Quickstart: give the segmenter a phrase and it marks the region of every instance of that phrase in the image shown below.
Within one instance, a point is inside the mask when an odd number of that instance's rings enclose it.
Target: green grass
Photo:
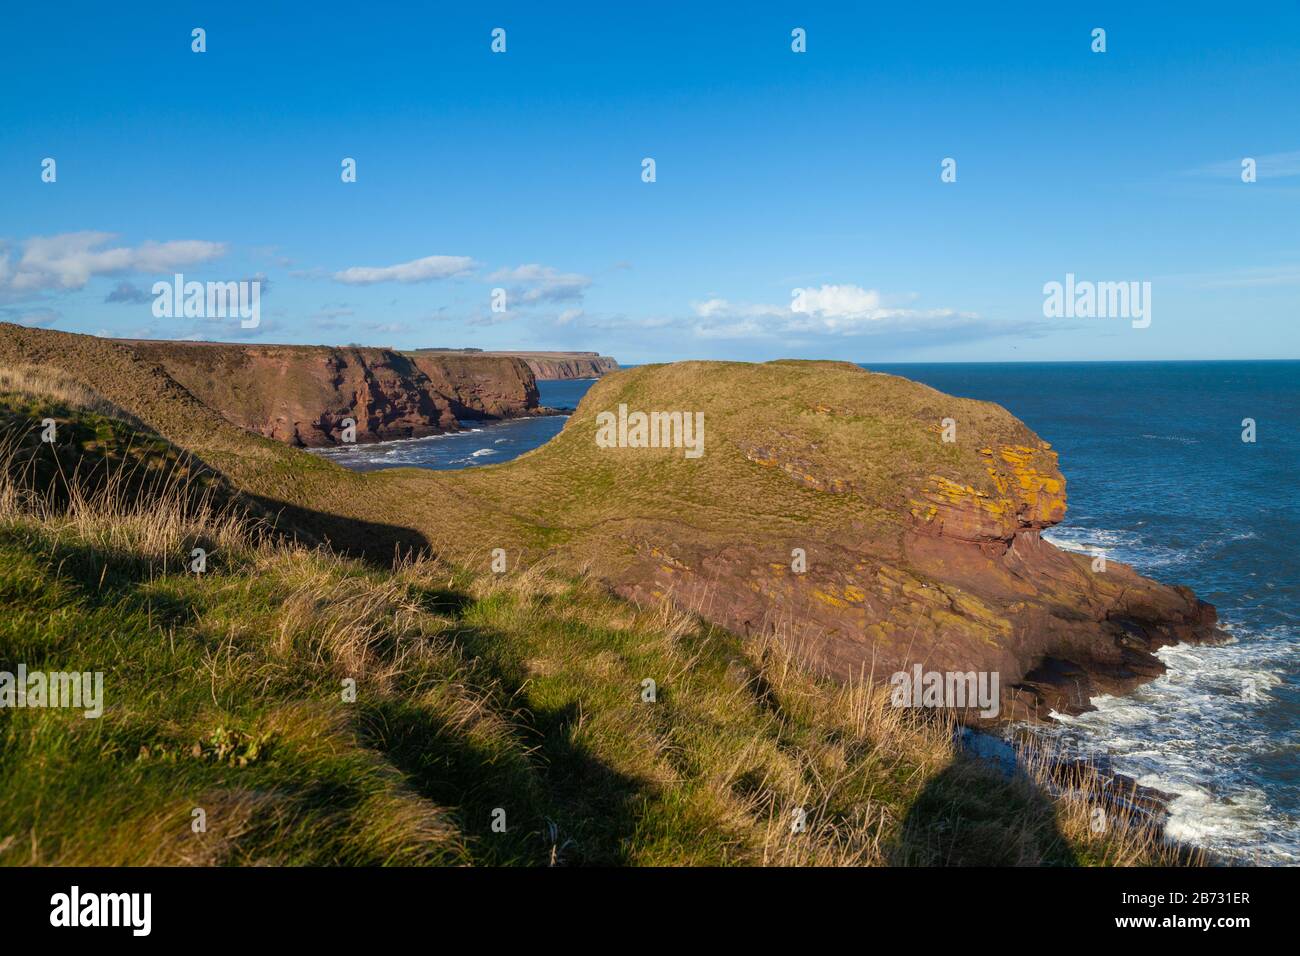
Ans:
[[[1007,864],[1142,863],[1173,861],[1147,832],[1127,827],[1091,834],[1087,798],[1052,799],[1031,779],[1008,780],[955,752],[950,725],[889,707],[886,689],[818,680],[773,637],[748,641],[679,610],[628,605],[592,578],[543,564],[497,576],[421,553],[368,562],[301,544],[196,484],[197,471],[163,439],[91,412],[16,399],[1,403],[9,450],[0,481],[0,670],[103,671],[105,712],[98,720],[64,709],[0,709],[0,864],[687,865],[958,863]],[[81,461],[51,469],[52,449],[30,443],[31,430],[50,413],[82,441],[69,445]],[[195,545],[211,553],[205,574],[186,570]],[[141,470],[178,476],[172,484],[133,481]],[[642,700],[645,679],[656,682],[656,700]],[[71,475],[107,476],[87,489]],[[195,832],[195,810],[203,811],[207,829]],[[505,833],[492,828],[503,809]]]

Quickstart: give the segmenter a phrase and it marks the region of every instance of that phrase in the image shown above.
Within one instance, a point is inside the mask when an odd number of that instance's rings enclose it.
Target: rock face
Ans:
[[[537,378],[551,380],[597,378],[619,369],[616,359],[594,353],[520,353]]]
[[[501,357],[516,357],[525,361],[538,380],[549,380],[597,378],[620,369],[616,359],[593,352],[550,352],[546,351],[520,352],[469,352],[431,349],[415,351],[412,355],[449,354],[459,355],[472,354]]]
[[[956,398],[905,380],[834,363],[781,363],[757,366],[732,363],[683,363],[624,371],[595,384],[561,435],[519,470],[520,490],[546,496],[552,510],[579,474],[602,494],[574,504],[574,551],[622,595],[643,602],[672,601],[741,634],[773,629],[784,632],[812,664],[840,677],[888,680],[897,672],[998,675],[997,719],[1037,719],[1089,709],[1091,696],[1128,691],[1165,670],[1154,652],[1166,644],[1219,639],[1215,611],[1185,588],[1157,583],[1123,565],[1057,549],[1041,533],[1066,515],[1066,482],[1051,446],[997,405]],[[705,453],[693,462],[677,449],[595,446],[595,415],[624,403],[631,408],[702,410],[706,421]],[[945,443],[941,422],[957,421],[957,441]],[[979,724],[987,718],[965,708],[962,719]]]
[[[538,413],[536,380],[525,363],[517,359],[477,355],[408,355],[384,348],[241,345],[135,341],[130,347],[146,361],[155,362],[200,400],[242,428],[292,445],[314,447],[340,442],[346,418],[355,421],[357,443],[428,435],[457,430],[459,420],[498,419]]]

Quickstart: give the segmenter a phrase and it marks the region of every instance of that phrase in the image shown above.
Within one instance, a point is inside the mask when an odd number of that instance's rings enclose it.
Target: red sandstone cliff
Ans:
[[[155,363],[200,400],[238,426],[290,444],[313,447],[340,442],[345,418],[355,420],[357,443],[415,437],[457,430],[458,420],[509,418],[538,412],[537,382],[526,364],[519,359],[462,353],[410,355],[384,348],[222,344],[136,341],[129,345],[141,358]]]
[[[437,355],[475,355],[497,357],[514,357],[525,361],[538,380],[555,380],[597,378],[619,369],[618,362],[613,358],[594,352],[534,351],[486,352],[454,350],[428,349],[408,353],[414,356]]]
[[[839,677],[885,679],[920,665],[926,672],[999,674],[1000,719],[1045,719],[1051,712],[1078,713],[1099,693],[1122,694],[1165,671],[1155,652],[1169,643],[1219,640],[1215,611],[1186,588],[1149,580],[1124,564],[1060,550],[1041,537],[1066,514],[1066,484],[1051,446],[999,406],[945,395],[922,385],[836,363],[775,362],[766,364],[682,363],[623,371],[594,385],[562,433],[517,468],[515,495],[537,501],[552,526],[575,528],[572,549],[624,596],[652,604],[667,598],[737,633],[781,631],[814,663]],[[603,448],[595,443],[596,414],[620,405],[696,409],[706,418],[704,454],[693,461],[675,448]],[[557,517],[566,487],[582,480],[601,487],[599,499],[573,497],[570,514]],[[941,422],[949,418],[959,423],[956,443],[943,441]],[[805,555],[805,568],[794,567],[795,548]]]

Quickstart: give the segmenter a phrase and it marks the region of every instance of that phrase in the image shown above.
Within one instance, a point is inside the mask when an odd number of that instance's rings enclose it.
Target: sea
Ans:
[[[996,402],[1016,415],[1057,450],[1067,479],[1068,515],[1044,535],[1059,547],[1089,553],[1099,550],[1157,580],[1188,585],[1217,608],[1231,641],[1214,647],[1173,646],[1159,652],[1169,671],[1128,696],[1094,698],[1096,710],[1036,731],[1071,753],[1102,758],[1115,770],[1172,795],[1167,834],[1247,864],[1300,865],[1300,495],[1300,361],[1142,363],[864,364],[865,368],[899,374],[951,394]],[[564,426],[564,415],[468,425],[470,430],[441,436],[324,450],[319,453],[355,470],[413,466],[444,470],[504,462],[546,442]],[[594,380],[539,382],[543,405],[573,409]]]
[[[352,470],[371,471],[396,467],[420,467],[436,470],[451,470],[502,463],[544,444],[559,433],[568,419],[568,415],[548,415],[491,422],[463,421],[461,431],[412,439],[404,439],[366,444],[343,445],[312,451]],[[540,404],[550,408],[573,411],[596,379],[538,381]]]

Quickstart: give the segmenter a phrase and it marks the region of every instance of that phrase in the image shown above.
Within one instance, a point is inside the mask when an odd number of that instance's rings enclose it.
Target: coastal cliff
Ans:
[[[530,351],[508,352],[482,352],[467,350],[449,350],[428,349],[414,351],[411,355],[448,354],[520,358],[526,362],[536,378],[540,380],[555,380],[597,378],[618,370],[619,366],[615,359],[594,352]]]
[[[296,346],[134,341],[128,346],[142,358],[158,365],[193,395],[242,428],[296,446],[314,447],[339,443],[345,418],[355,421],[357,443],[422,436],[457,430],[459,421],[516,417],[538,412],[538,395],[534,376],[523,361],[511,358],[457,353],[452,355],[409,355],[385,348]]]
[[[1155,652],[1169,643],[1219,640],[1215,611],[1188,590],[1147,579],[1125,565],[1057,549],[1041,533],[1066,516],[1066,482],[1050,445],[998,405],[949,396],[920,384],[840,363],[782,361],[763,364],[692,362],[622,371],[594,385],[559,437],[515,466],[508,495],[496,475],[455,476],[470,493],[506,499],[534,521],[569,532],[548,536],[548,551],[568,551],[622,595],[639,603],[673,602],[739,634],[782,633],[812,666],[841,678],[884,680],[919,665],[927,672],[998,674],[1000,722],[1090,710],[1093,695],[1124,693],[1165,671]],[[693,459],[680,448],[598,447],[598,415],[624,405],[633,410],[681,410],[704,415],[703,453]],[[954,441],[945,441],[944,419],[955,422]]]
[[[0,833],[41,833],[9,848],[4,862],[19,865],[511,864],[560,865],[1146,865],[1199,864],[1202,854],[1160,840],[1161,796],[1081,761],[1032,764],[1011,777],[970,753],[946,723],[897,709],[889,688],[813,675],[778,633],[713,627],[724,606],[678,611],[654,599],[640,609],[610,592],[611,561],[664,534],[645,521],[672,497],[676,483],[636,485],[615,456],[609,472],[563,471],[565,455],[441,476],[409,468],[363,475],[235,426],[130,347],[108,340],[0,326],[0,619],[0,659],[42,668],[78,660],[96,667],[94,695],[79,704],[15,709],[9,767],[43,769],[0,778]],[[747,520],[779,524],[804,506],[782,483],[846,500],[873,487],[803,450],[793,459],[776,439],[800,432],[798,395],[760,386],[811,384],[780,370],[713,366],[669,372],[717,416],[712,380],[750,386],[756,412],[774,403],[779,431],[757,447],[726,447],[740,421],[717,432],[708,417],[705,458],[775,480],[770,499],[737,502],[750,488],[713,485],[711,501]],[[941,516],[951,503],[966,517],[970,492],[940,484],[935,513],[921,498],[915,519],[994,552],[1002,530],[1051,519],[1056,509],[1046,462],[992,450],[993,487],[1013,477],[1026,494],[1006,498],[1026,520],[997,525],[1006,512],[976,497],[977,522]],[[671,525],[684,533],[715,517],[691,489]],[[211,810],[207,835],[178,840],[195,805]],[[653,401],[671,381],[652,376],[618,394]],[[810,808],[807,830],[791,834],[790,808]],[[944,641],[942,621],[915,639],[921,649]],[[588,445],[585,423],[567,438],[566,455]],[[510,832],[496,826],[496,805],[509,806]],[[532,498],[549,475],[553,500]],[[1099,808],[1115,825],[1095,827]]]
[[[906,379],[831,362],[688,362],[623,370],[594,384],[558,437],[506,465],[449,472],[403,469],[360,475],[272,443],[257,444],[226,421],[287,442],[326,436],[337,422],[319,420],[320,396],[365,395],[369,406],[385,410],[378,428],[443,427],[439,406],[393,402],[389,376],[437,378],[444,392],[503,414],[528,395],[527,380],[466,380],[452,390],[452,372],[425,354],[406,359],[383,350],[303,349],[292,361],[284,349],[122,343],[0,325],[0,361],[55,365],[221,471],[239,488],[292,505],[306,533],[325,525],[338,545],[381,554],[413,542],[476,569],[495,548],[507,551],[512,573],[542,561],[587,574],[635,604],[674,604],[741,636],[779,635],[810,667],[838,678],[882,681],[920,665],[925,671],[998,674],[1000,720],[1037,719],[1089,709],[1093,695],[1125,692],[1165,670],[1155,651],[1170,643],[1218,640],[1215,611],[1187,589],[1147,579],[1123,564],[1059,550],[1041,536],[1067,513],[1066,482],[1052,447],[1001,406],[950,396]],[[688,457],[683,447],[604,447],[596,440],[599,416],[622,407],[703,416],[701,455]],[[486,362],[513,362],[518,377],[530,374],[521,361],[484,356]],[[308,389],[295,397],[287,381]]]

